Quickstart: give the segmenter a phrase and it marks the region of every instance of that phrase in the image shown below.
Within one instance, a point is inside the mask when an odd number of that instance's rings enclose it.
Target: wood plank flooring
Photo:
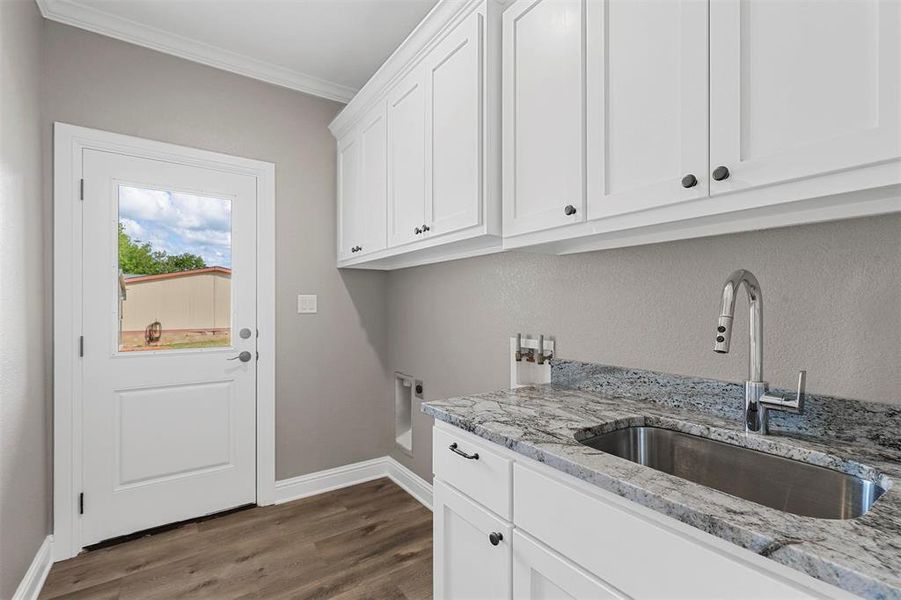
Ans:
[[[256,507],[86,553],[53,565],[40,598],[91,599],[101,600],[132,599],[214,598],[219,599],[271,598],[356,600],[361,599],[416,600],[432,598],[432,513],[387,478],[378,480],[277,506]]]

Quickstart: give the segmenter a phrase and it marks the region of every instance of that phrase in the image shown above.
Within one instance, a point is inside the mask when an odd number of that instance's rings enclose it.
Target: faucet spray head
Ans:
[[[715,339],[714,351],[717,353],[725,354],[729,352],[732,332],[732,326],[733,318],[730,316],[721,315],[718,320],[717,329]]]

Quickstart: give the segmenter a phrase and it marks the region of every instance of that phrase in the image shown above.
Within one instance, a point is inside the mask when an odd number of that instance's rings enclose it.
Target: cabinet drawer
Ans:
[[[812,592],[739,560],[634,513],[518,464],[514,468],[514,501],[515,525],[599,578],[634,598],[781,598],[812,598]]]
[[[472,436],[463,433],[457,434],[436,427],[433,432],[433,462],[434,474],[498,515],[507,520],[511,520],[511,474],[512,462],[487,448],[488,444],[474,441]],[[463,454],[470,456],[479,458],[466,458]]]

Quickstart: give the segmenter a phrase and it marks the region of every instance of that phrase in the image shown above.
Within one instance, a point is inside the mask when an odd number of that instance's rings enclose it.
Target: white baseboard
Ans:
[[[388,470],[387,476],[395,483],[431,511],[432,509],[432,485],[427,482],[414,473],[409,469],[391,457],[386,457]]]
[[[279,504],[351,486],[384,477],[388,477],[418,501],[431,510],[432,500],[432,486],[420,478],[411,471],[392,458],[387,456],[275,482],[275,503]]]
[[[53,563],[52,554],[52,536],[47,536],[42,543],[26,573],[13,596],[11,600],[37,600],[38,597]]]

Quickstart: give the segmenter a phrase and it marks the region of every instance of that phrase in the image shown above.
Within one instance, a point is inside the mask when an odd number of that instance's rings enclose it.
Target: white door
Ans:
[[[517,529],[513,534],[513,598],[520,600],[586,600],[621,599],[627,597],[608,584],[591,575]]]
[[[801,0],[763,1],[718,0],[710,2],[711,174],[726,178],[711,182],[712,195],[803,178],[901,157],[901,45],[901,4],[895,0]]]
[[[381,102],[368,113],[363,120],[360,130],[360,182],[358,192],[359,197],[358,206],[359,215],[357,220],[359,243],[358,254],[365,254],[385,249],[386,245],[387,203],[387,139],[385,103]]]
[[[427,68],[428,88],[427,121],[430,125],[430,132],[427,173],[429,179],[426,216],[429,236],[439,235],[478,225],[481,219],[482,193],[482,63],[483,15],[477,12],[471,15],[444,39],[429,55]]]
[[[587,109],[588,219],[596,219],[708,196],[708,109],[707,0],[595,0],[587,3]]]
[[[583,159],[585,146],[584,91],[584,0],[519,0],[503,12],[503,104],[503,227],[505,237],[583,221],[585,188]]]
[[[255,502],[256,269],[256,177],[85,149],[83,159],[84,196],[83,207],[83,468],[84,512],[82,516],[82,544],[86,544]]]
[[[423,238],[423,226],[425,222],[425,196],[426,192],[425,169],[426,136],[424,79],[422,71],[417,69],[405,77],[389,94],[387,109],[388,143],[388,246],[392,247]]]
[[[441,481],[436,479],[434,485],[433,507],[434,551],[434,599],[439,600],[503,600],[511,598],[511,536],[512,528],[503,521]]]
[[[338,229],[338,259],[344,259],[355,257],[361,250],[362,242],[360,235],[362,228],[360,221],[361,214],[360,173],[360,141],[356,130],[338,141],[337,163],[338,183],[337,197],[338,201],[338,217],[340,221]]]

